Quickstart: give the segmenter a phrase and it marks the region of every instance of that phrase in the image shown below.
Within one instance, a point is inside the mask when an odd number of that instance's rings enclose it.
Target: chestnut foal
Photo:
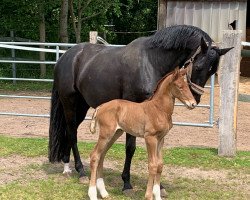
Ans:
[[[125,132],[137,137],[143,137],[146,143],[148,154],[148,165],[149,175],[145,197],[147,199],[153,199],[153,194],[156,200],[160,200],[160,178],[163,166],[162,154],[161,150],[164,142],[164,137],[172,127],[172,116],[175,100],[176,97],[190,109],[192,109],[196,106],[196,102],[189,88],[186,78],[187,69],[181,69],[180,71],[178,66],[174,71],[168,74],[160,80],[154,93],[150,99],[140,103],[136,103],[124,100],[113,100],[103,104],[96,109],[92,119],[90,129],[93,134],[96,130],[96,121],[99,126],[99,139],[93,151],[90,156],[90,160],[91,176],[88,193],[91,200],[97,200],[97,190],[99,191],[102,198],[108,197],[108,192],[106,191],[103,179],[103,162],[107,151],[118,138]]]

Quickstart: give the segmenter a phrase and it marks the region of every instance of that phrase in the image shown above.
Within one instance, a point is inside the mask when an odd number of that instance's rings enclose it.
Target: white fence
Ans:
[[[60,50],[60,47],[71,47],[75,45],[71,43],[65,44],[67,43],[44,43],[24,42],[0,42],[0,48],[16,49],[21,50],[30,51],[43,52],[56,53],[56,61],[44,61],[22,60],[0,60],[0,63],[10,63],[15,64],[13,63],[35,64],[55,64],[59,58],[61,54],[65,52],[65,50]],[[215,77],[213,75],[211,78],[211,86],[205,86],[206,88],[210,88],[210,100],[209,104],[199,104],[197,107],[210,109],[209,110],[208,122],[203,123],[183,122],[174,122],[175,125],[185,126],[208,127],[213,127],[214,121],[214,81]],[[49,82],[53,82],[53,79],[36,79],[11,77],[0,77],[0,80],[26,81]],[[49,117],[49,115],[38,114],[18,113],[4,112],[0,112],[0,115],[18,116],[37,117]],[[34,96],[24,96],[10,95],[0,94],[0,98],[17,98],[40,99],[50,99],[50,97]],[[37,46],[54,47],[54,49],[45,48],[31,47],[28,46]],[[115,45],[105,44],[111,46],[124,46],[122,45]],[[183,106],[183,104],[175,104],[178,106]],[[96,39],[103,42],[100,38]],[[88,119],[90,118],[85,118]]]

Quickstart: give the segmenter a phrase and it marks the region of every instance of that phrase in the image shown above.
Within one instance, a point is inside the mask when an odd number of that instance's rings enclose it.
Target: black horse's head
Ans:
[[[218,68],[220,57],[221,56],[227,53],[232,48],[220,49],[218,47],[214,46],[210,43],[206,43],[203,37],[201,39],[201,45],[200,43],[201,50],[199,54],[194,58],[192,71],[191,80],[194,83],[202,87],[204,87],[207,81],[212,75],[216,73]],[[198,104],[200,101],[201,95],[192,90],[192,92]]]

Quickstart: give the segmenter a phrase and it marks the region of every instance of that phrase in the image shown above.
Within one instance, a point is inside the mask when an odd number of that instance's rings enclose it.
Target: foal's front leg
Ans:
[[[149,135],[151,136],[146,136],[145,139],[146,144],[147,148],[148,156],[148,168],[149,174],[147,186],[145,197],[146,200],[152,200],[153,198],[153,189],[154,181],[156,177],[158,165],[157,158],[157,146],[158,141],[156,137]]]
[[[153,194],[155,198],[155,200],[161,200],[161,195],[160,180],[163,167],[163,160],[162,153],[162,149],[164,142],[164,137],[158,141],[157,152],[157,175],[156,173],[153,189]]]

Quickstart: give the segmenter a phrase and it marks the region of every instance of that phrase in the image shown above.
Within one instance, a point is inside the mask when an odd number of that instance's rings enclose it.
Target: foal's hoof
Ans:
[[[132,189],[125,189],[127,190],[123,190],[123,194],[126,196],[130,197],[134,195],[134,190]]]
[[[63,171],[63,175],[67,177],[70,177],[72,173],[72,170],[68,169],[70,170],[65,170]]]
[[[89,182],[89,178],[87,176],[83,176],[79,178],[79,182],[83,184],[88,184]]]
[[[160,191],[161,198],[162,197],[167,197],[167,193],[165,189],[166,188],[162,188]]]

